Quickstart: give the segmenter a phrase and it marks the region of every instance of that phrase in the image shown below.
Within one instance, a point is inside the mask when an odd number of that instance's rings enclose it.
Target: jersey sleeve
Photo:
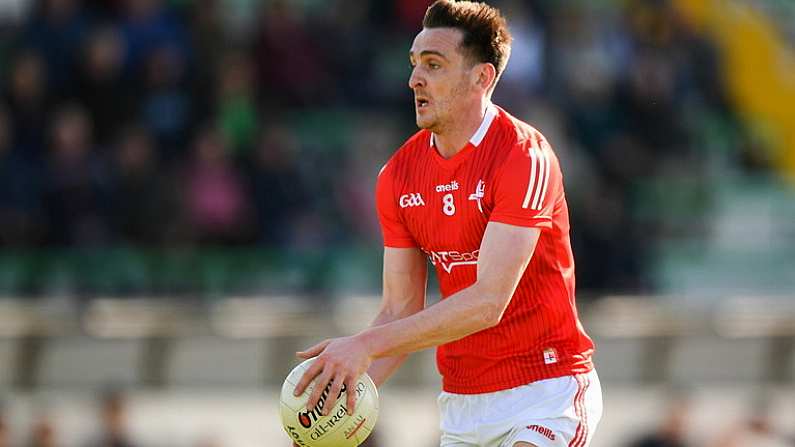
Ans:
[[[552,228],[552,222],[556,204],[563,193],[562,173],[557,158],[544,138],[539,134],[513,148],[508,158],[501,168],[501,172],[495,184],[494,195],[494,208],[489,220],[513,225],[546,229]]]
[[[379,174],[376,185],[376,207],[384,242],[384,246],[396,248],[406,248],[417,247],[416,243],[401,219],[398,205],[393,186],[394,181],[392,171],[388,162]]]

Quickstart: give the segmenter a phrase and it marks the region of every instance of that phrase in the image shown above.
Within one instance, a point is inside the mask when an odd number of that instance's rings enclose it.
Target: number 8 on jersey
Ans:
[[[456,210],[454,202],[454,197],[452,193],[447,193],[449,194],[444,195],[442,200],[443,206],[442,210],[446,216],[452,216],[455,214]]]

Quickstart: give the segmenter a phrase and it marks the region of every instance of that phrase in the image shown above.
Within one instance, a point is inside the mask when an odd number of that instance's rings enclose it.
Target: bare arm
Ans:
[[[412,352],[453,341],[498,324],[531,258],[540,234],[540,230],[494,222],[490,222],[487,226],[481,245],[477,269],[477,281],[471,286],[430,307],[402,318],[366,329],[357,335],[324,341],[298,354],[304,358],[318,356],[318,360],[305,372],[295,389],[296,395],[300,395],[313,379],[319,384],[313,391],[307,405],[312,408],[318,401],[325,385],[333,381],[329,394],[334,397],[340,390],[343,383],[350,387],[353,381],[374,364],[377,359],[403,356]],[[400,363],[385,362],[372,371],[382,380]],[[327,412],[334,403],[333,397],[323,411]],[[349,398],[348,406],[353,409],[354,401]]]
[[[425,307],[427,276],[427,261],[421,251],[415,248],[392,248],[386,247],[384,251],[383,282],[383,295],[380,310],[370,327],[376,327],[415,314]],[[403,362],[407,358],[406,354],[394,356],[386,356],[374,360],[367,372],[379,388]]]
[[[491,221],[486,228],[479,254],[477,280],[475,284],[422,311],[401,319],[367,329],[357,336],[363,339],[371,356],[375,359],[404,354],[453,341],[498,324],[531,258],[540,233],[540,229],[520,227]]]

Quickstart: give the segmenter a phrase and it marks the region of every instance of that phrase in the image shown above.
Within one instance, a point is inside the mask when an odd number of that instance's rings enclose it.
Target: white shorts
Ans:
[[[514,388],[497,392],[471,395],[442,392],[438,399],[440,410],[441,447],[511,447],[517,442],[527,442],[540,447],[587,447],[592,439],[593,433],[602,415],[602,398],[600,382],[596,373],[594,369],[589,373],[543,380]]]

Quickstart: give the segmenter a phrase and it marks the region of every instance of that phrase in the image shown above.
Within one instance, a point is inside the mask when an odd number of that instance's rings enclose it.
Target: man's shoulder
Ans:
[[[532,125],[512,115],[503,109],[499,108],[499,124],[505,138],[509,139],[510,143],[518,146],[527,145],[531,145],[540,141],[547,141],[542,133]]]
[[[425,155],[430,146],[430,132],[426,130],[421,129],[406,140],[392,155],[388,160],[387,165],[403,165],[410,164],[419,158]]]
[[[542,150],[554,155],[553,151],[545,136],[536,128],[530,124],[517,118],[500,108],[499,120],[498,121],[500,127],[499,138],[501,141],[501,146],[514,155],[522,155],[527,156],[533,151],[538,150]]]
[[[423,155],[423,151],[428,149],[430,142],[430,132],[426,130],[419,130],[405,141],[389,158],[379,172],[379,178],[392,178],[405,176],[406,172],[410,172],[415,165],[416,161]]]
[[[418,152],[426,150],[430,147],[430,131],[425,129],[421,129],[412,135],[398,148],[393,157],[399,154],[405,155],[414,154]]]

